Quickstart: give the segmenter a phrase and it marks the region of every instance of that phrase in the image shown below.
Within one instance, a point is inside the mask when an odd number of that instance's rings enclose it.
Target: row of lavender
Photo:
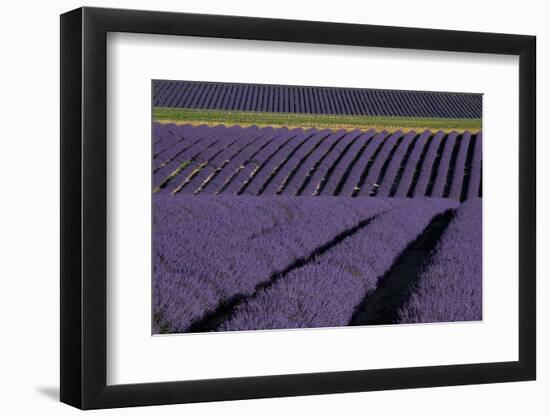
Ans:
[[[362,131],[275,128],[271,127],[199,126],[154,123],[153,168],[153,187],[156,194],[201,194],[319,196],[435,197],[449,198],[462,201],[474,197],[481,197],[482,149],[482,134],[467,132],[446,134],[441,131],[408,132]]]
[[[170,81],[154,80],[153,85],[153,106],[198,109],[207,109],[241,111],[299,113],[308,114],[361,115],[416,117],[469,118],[480,119],[482,112],[482,96],[478,94],[367,89],[245,84],[220,83],[185,81]]]
[[[452,199],[427,199],[379,198],[375,199],[266,197],[260,198],[217,196],[190,197],[180,196],[156,196],[154,200],[154,333],[340,326],[349,325],[356,310],[384,281],[397,262],[443,213],[452,214],[432,254],[427,258],[410,297],[399,308],[396,322],[481,320],[481,199],[474,198],[462,204]]]

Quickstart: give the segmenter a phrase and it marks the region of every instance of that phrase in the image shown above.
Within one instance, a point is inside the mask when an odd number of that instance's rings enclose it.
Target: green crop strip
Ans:
[[[387,130],[391,132],[402,129],[415,130],[441,130],[447,132],[454,130],[461,131],[465,130],[476,131],[481,130],[482,124],[480,119],[429,118],[407,117],[335,115],[286,113],[249,112],[231,111],[155,107],[153,111],[153,120],[161,123],[223,125],[235,125],[246,126],[255,125],[260,126],[316,128],[343,129],[370,129]]]

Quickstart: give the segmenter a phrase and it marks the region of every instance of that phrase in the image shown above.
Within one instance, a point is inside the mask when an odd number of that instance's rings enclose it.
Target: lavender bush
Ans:
[[[461,198],[463,186],[463,179],[464,181],[468,153],[471,141],[471,133],[467,131],[462,134],[462,137],[460,143],[460,147],[457,154],[452,178],[452,182],[450,187],[450,191],[448,197],[459,200]]]
[[[433,187],[431,191],[430,196],[435,197],[444,197],[444,193],[447,183],[448,178],[448,174],[450,170],[450,166],[453,154],[457,140],[458,136],[457,132],[452,131],[447,137],[445,142],[443,151],[440,158],[439,163],[437,174]]]
[[[478,198],[471,198],[462,204],[456,212],[455,216],[444,233],[429,264],[421,274],[416,290],[408,302],[401,310],[399,314],[401,323],[419,323],[482,320],[482,200]]]
[[[220,326],[218,330],[238,330],[343,326],[348,325],[357,306],[367,294],[375,288],[378,280],[385,273],[408,244],[418,237],[436,214],[457,206],[457,202],[447,199],[432,199],[418,200],[386,199],[390,201],[402,202],[398,206],[382,214],[319,257],[299,268],[294,269],[271,286],[259,291],[256,295],[239,305],[231,318]],[[379,199],[366,199],[370,201]]]
[[[344,148],[343,154],[336,159],[334,167],[329,172],[332,174],[326,178],[324,187],[317,193],[321,195],[336,195],[337,190],[342,187],[346,179],[350,169],[355,166],[354,161],[361,161],[365,160],[357,158],[364,153],[364,151],[371,142],[376,133],[374,130],[370,130],[364,133],[363,133],[353,142],[349,148]],[[381,132],[376,139],[377,143],[379,142],[379,138],[384,135]],[[357,174],[354,175],[358,177],[360,174],[359,169],[357,169]],[[374,148],[376,145],[372,145]]]
[[[407,197],[413,184],[414,179],[418,177],[420,165],[423,161],[422,158],[428,150],[429,140],[432,135],[432,131],[425,130],[418,138],[404,168],[401,180],[394,195],[396,197]]]
[[[435,161],[442,144],[444,144],[445,135],[443,131],[438,131],[434,136],[429,148],[421,164],[420,170],[420,174],[416,183],[412,185],[414,191],[412,197],[420,197],[428,195],[428,189]]]
[[[351,148],[360,136],[362,132],[359,130],[354,130],[349,132],[336,142],[335,146],[321,159],[319,164],[314,169],[309,180],[306,185],[302,185],[303,189],[299,191],[300,195],[308,196],[318,195],[325,180],[329,173],[336,169],[336,165],[340,157],[346,154],[348,149]]]
[[[310,150],[310,151],[299,163],[291,174],[292,177],[288,179],[285,187],[281,190],[280,194],[287,195],[296,195],[304,182],[318,166],[319,161],[337,144],[346,133],[346,131],[342,129],[330,134],[316,147]]]
[[[378,189],[376,195],[380,197],[389,197],[393,189],[395,181],[404,163],[404,160],[410,148],[414,143],[415,139],[417,136],[416,132],[410,130],[403,138],[396,150],[390,161],[386,171]]]
[[[325,129],[318,132],[299,145],[294,150],[282,164],[276,173],[271,179],[269,183],[263,190],[262,194],[271,195],[281,193],[291,175],[299,166],[302,161],[328,138],[331,133],[330,129]]]
[[[399,204],[399,199],[345,199],[326,197],[297,198],[281,196],[271,197],[189,196],[179,195],[158,195],[154,197],[153,278],[154,331],[185,332],[190,325],[232,298],[252,294],[258,285],[297,261],[308,257],[320,247],[330,242],[340,233]]]
[[[309,129],[299,133],[293,140],[287,143],[274,154],[270,156],[268,160],[251,180],[247,182],[246,186],[240,191],[245,195],[257,195],[262,194],[265,188],[273,178],[285,161],[292,155],[294,150],[308,140],[320,132],[316,129]]]
[[[482,158],[482,134],[480,131],[476,136],[475,140],[475,144],[473,156],[471,165],[470,170],[471,173],[469,179],[467,193],[467,198],[481,197],[480,190],[481,190]]]
[[[350,166],[345,167],[345,170],[335,191],[334,190],[335,195],[344,196],[352,196],[354,192],[359,189],[356,188],[360,182],[361,177],[369,163],[374,157],[379,149],[384,146],[385,141],[388,137],[388,132],[384,131],[377,134],[370,140],[363,149],[363,152],[356,155],[353,161],[350,162]]]
[[[358,188],[354,193],[354,195],[365,196],[371,195],[371,192],[376,192],[376,190],[380,185],[381,176],[383,168],[391,158],[393,150],[398,146],[403,137],[403,131],[398,131],[390,135],[390,137],[386,139],[366,173],[366,177],[358,184]]]
[[[302,128],[290,130],[282,128],[267,132],[254,141],[252,146],[239,152],[235,157],[223,163],[219,172],[199,191],[208,194],[213,194],[223,192],[230,186],[230,190],[243,186],[243,183],[248,180],[253,176],[263,160],[286,144],[301,132],[303,132]]]

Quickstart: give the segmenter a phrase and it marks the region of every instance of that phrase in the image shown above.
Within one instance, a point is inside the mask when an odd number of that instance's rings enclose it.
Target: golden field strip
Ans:
[[[295,128],[299,127],[310,128],[347,129],[347,130],[360,129],[364,130],[369,129],[386,130],[391,132],[399,130],[441,130],[445,132],[470,130],[475,131],[481,130],[482,124],[481,119],[424,118],[412,117],[368,116],[310,114],[288,113],[247,112],[233,111],[172,108],[154,107],[152,116],[153,121],[163,123],[187,124],[226,125],[238,125],[244,127],[254,125],[261,127],[267,126]]]

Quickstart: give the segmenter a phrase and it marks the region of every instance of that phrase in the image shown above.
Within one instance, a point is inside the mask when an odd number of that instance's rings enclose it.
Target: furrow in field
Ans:
[[[281,194],[286,195],[299,195],[310,180],[312,175],[318,167],[327,156],[335,147],[347,133],[344,129],[331,134],[305,159],[300,163],[292,177],[291,177],[282,191]]]
[[[321,188],[325,179],[329,174],[331,168],[335,162],[342,154],[347,149],[351,146],[353,141],[361,134],[361,130],[353,130],[355,131],[348,132],[342,137],[332,143],[331,147],[327,151],[315,164],[310,170],[304,179],[297,192],[297,195],[317,195]]]
[[[431,131],[426,130],[419,136],[409,157],[405,165],[402,176],[396,191],[392,196],[399,197],[411,197],[419,175],[422,164],[429,148],[430,143],[433,138]]]
[[[297,195],[302,185],[310,175],[318,164],[346,133],[346,130],[340,130],[330,134],[299,161],[293,171],[289,176],[284,184],[279,189],[278,194],[289,195]]]
[[[353,191],[352,196],[368,196],[375,195],[376,191],[388,165],[391,159],[403,137],[403,132],[399,131],[394,133],[388,138],[384,142],[372,159],[372,163],[369,163],[363,172],[359,181]]]
[[[459,200],[461,199],[464,182],[467,175],[467,162],[470,151],[472,148],[472,135],[467,131],[462,134],[460,145],[460,149],[459,149],[455,160],[449,192],[444,196],[454,199]]]
[[[304,134],[304,130],[299,128],[300,129],[293,129],[287,134],[281,136],[281,140],[270,144],[270,145],[253,156],[253,160],[250,162],[254,164],[254,168],[252,172],[248,174],[242,173],[241,178],[235,178],[235,185],[241,184],[235,194],[239,195],[243,194],[249,185],[255,178],[257,173],[261,172],[266,165],[272,160],[278,152],[290,142],[296,140],[300,135]]]
[[[316,129],[308,129],[297,135],[295,139],[286,144],[270,159],[268,163],[263,166],[261,170],[257,171],[255,175],[244,190],[240,190],[243,195],[261,195],[270,184],[278,173],[281,168],[293,155],[299,148],[314,136],[320,132]]]
[[[153,130],[158,147],[168,144],[158,138],[169,135],[174,143],[162,152],[155,161],[153,184],[156,192],[166,192],[168,184],[178,177],[184,178],[175,186],[176,192],[203,194],[270,195],[326,195],[349,197],[425,197],[451,198],[461,201],[481,193],[481,132],[474,136],[468,131],[446,135],[440,131],[433,135],[427,130],[418,136],[413,130],[405,133],[398,131],[390,135],[386,132],[332,130],[245,127],[154,125]],[[243,95],[239,100],[250,100]]]
[[[318,197],[304,197],[300,198],[281,196],[259,198],[253,197],[162,195],[154,198],[153,275],[153,297],[155,317],[155,332],[185,332],[192,326],[197,331],[206,329],[206,324],[212,319],[254,292],[286,270],[300,264],[322,249],[331,245],[335,237],[365,221],[399,204],[398,199],[341,199]]]
[[[219,191],[220,194],[224,193],[236,195],[245,187],[245,184],[253,178],[259,170],[262,165],[262,160],[260,159],[275,148],[280,149],[282,145],[292,141],[296,135],[296,132],[287,130],[276,139],[279,139],[272,144],[267,144],[260,149],[248,158],[244,163],[237,167],[233,174]],[[267,151],[263,153],[262,151]]]
[[[205,194],[214,194],[224,190],[229,184],[231,180],[246,164],[250,163],[260,151],[267,147],[274,146],[281,140],[288,135],[288,130],[284,129],[262,128],[258,138],[254,142],[252,146],[243,149],[226,164],[201,188],[201,192]]]
[[[356,308],[349,325],[369,325],[392,324],[399,322],[400,309],[408,302],[423,269],[427,264],[441,236],[454,216],[454,210],[449,210],[435,216],[421,234],[404,249],[392,265],[378,281],[376,289],[368,293]]]
[[[218,136],[213,136],[208,139],[208,146],[205,147],[202,143],[198,148],[192,147],[185,153],[180,156],[183,162],[178,165],[174,163],[168,165],[154,174],[154,183],[158,184],[153,191],[157,193],[172,191],[174,187],[167,187],[170,183],[174,184],[174,179],[184,178],[186,179],[200,171],[203,167],[207,165],[208,161],[226,148],[238,140],[238,135],[242,133],[242,128],[232,130],[230,134],[224,135],[223,133]],[[169,172],[169,174],[165,176],[165,172]]]
[[[409,196],[409,193],[416,183],[422,162],[427,152],[432,136],[431,131],[427,130],[418,136],[412,148],[404,160],[404,162],[398,183],[394,184],[394,188],[390,191],[390,195],[394,197],[405,197]]]
[[[181,152],[186,150],[187,148],[205,137],[206,136],[200,134],[208,129],[206,125],[196,126],[187,125],[179,126],[173,124],[164,126],[164,132],[172,137],[163,145],[154,146],[153,155],[155,171],[168,163]]]
[[[298,191],[298,195],[312,196],[320,194],[328,178],[332,173],[337,163],[344,155],[347,150],[352,146],[354,141],[363,133],[359,130],[355,130],[350,132],[349,132],[339,140],[335,142],[333,146],[317,163],[302,184]]]
[[[209,161],[207,166],[203,169],[191,180],[178,191],[189,194],[196,193],[205,184],[218,172],[227,164],[231,161],[231,159],[240,153],[245,152],[251,148],[257,147],[262,138],[262,136],[259,129],[254,128],[245,130],[238,140]]]
[[[182,163],[190,160],[192,156],[197,154],[215,143],[223,137],[224,133],[227,134],[228,128],[220,125],[219,127],[199,129],[196,136],[192,135],[190,140],[184,140],[169,149],[167,153],[162,158],[163,161],[154,169],[154,183],[158,183],[167,176]]]
[[[321,254],[257,291],[253,296],[242,300],[219,326],[217,331],[261,329],[302,328],[344,326],[349,324],[356,309],[366,294],[374,290],[379,280],[411,242],[415,240],[438,214],[457,206],[457,202],[449,199],[431,199],[417,200],[407,199],[403,204],[376,217],[344,238]],[[359,201],[395,200],[404,201],[401,199],[377,199],[353,199]]]
[[[470,170],[470,176],[468,182],[468,187],[466,193],[465,199],[481,196],[480,189],[481,191],[481,172],[482,150],[482,134],[480,131],[476,136],[475,145]]]
[[[463,149],[462,145],[465,138],[464,135],[457,134],[455,145],[449,162],[445,184],[441,197],[449,198],[452,186],[455,181],[454,177],[456,164],[459,162],[458,160]],[[463,151],[466,152],[467,148]]]
[[[183,181],[180,180],[179,185],[172,189],[171,193],[176,194],[186,187],[192,180],[199,176],[202,171],[215,162],[219,157],[221,155],[237,143],[242,137],[242,132],[238,132],[241,134],[237,134],[231,137],[224,138],[224,140],[218,141],[215,145],[200,153],[181,173],[179,178],[183,178]]]
[[[271,195],[280,194],[299,166],[310,154],[314,152],[331,133],[330,129],[324,129],[309,138],[293,150],[283,164],[281,164],[276,173],[270,179],[269,183],[263,187],[261,194],[266,195]]]
[[[456,154],[456,150],[459,139],[457,132],[451,132],[446,139],[445,145],[437,166],[437,172],[434,181],[433,186],[428,195],[431,197],[443,197],[448,183],[451,162]]]
[[[321,183],[316,191],[315,195],[337,195],[337,192],[345,182],[349,174],[349,170],[355,165],[355,163],[362,154],[375,134],[373,129],[363,133],[347,146],[334,162],[327,172],[326,176]]]
[[[438,132],[435,137],[427,154],[416,186],[414,192],[413,197],[417,197],[430,196],[438,173],[438,169],[441,158],[448,136],[442,132]]]
[[[372,139],[369,138],[368,142],[364,144],[364,147],[357,154],[351,162],[345,169],[334,191],[334,195],[343,196],[347,197],[352,196],[356,186],[360,183],[362,174],[370,166],[378,153],[383,146],[385,141],[388,136],[388,132],[384,131],[377,134],[373,131],[371,133]]]
[[[457,209],[455,217],[444,232],[429,263],[420,276],[414,291],[406,305],[399,312],[399,323],[420,323],[482,320],[482,206],[481,199],[471,198],[465,202]]]
[[[395,149],[395,151],[392,157],[387,159],[389,162],[385,171],[378,182],[379,186],[374,191],[376,196],[383,197],[389,197],[396,188],[399,183],[401,174],[407,159],[414,146],[417,136],[416,132],[412,131],[405,135]]]

